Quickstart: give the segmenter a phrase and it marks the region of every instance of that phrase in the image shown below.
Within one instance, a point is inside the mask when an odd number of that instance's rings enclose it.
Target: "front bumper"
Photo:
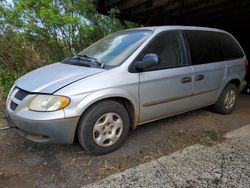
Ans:
[[[78,121],[80,117],[64,118],[60,119],[46,120],[32,120],[21,117],[16,116],[10,113],[6,110],[6,115],[8,123],[10,128],[16,128],[23,136],[32,141],[42,143],[49,143],[68,144],[72,144],[74,140],[74,137]]]

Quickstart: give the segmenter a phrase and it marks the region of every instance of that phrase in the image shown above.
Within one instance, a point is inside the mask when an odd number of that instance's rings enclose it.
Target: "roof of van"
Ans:
[[[208,31],[224,32],[226,31],[214,28],[205,27],[189,26],[153,26],[151,27],[147,27],[133,28],[130,30],[141,30],[145,29],[154,30],[193,30]]]

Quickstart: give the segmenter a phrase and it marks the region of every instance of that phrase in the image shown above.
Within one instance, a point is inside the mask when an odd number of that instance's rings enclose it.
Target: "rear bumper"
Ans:
[[[78,121],[80,117],[65,118],[61,119],[47,120],[33,120],[27,119],[9,114],[6,109],[6,115],[8,123],[10,128],[16,128],[20,133],[22,135],[28,139],[35,142],[44,143],[49,143],[68,144],[72,144],[74,140],[74,137]]]

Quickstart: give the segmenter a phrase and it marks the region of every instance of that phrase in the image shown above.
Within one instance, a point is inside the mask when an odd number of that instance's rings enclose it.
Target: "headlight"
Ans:
[[[44,112],[55,111],[63,109],[70,104],[70,100],[69,98],[64,96],[46,95],[41,94],[34,97],[29,106],[29,109],[35,111],[42,111]]]

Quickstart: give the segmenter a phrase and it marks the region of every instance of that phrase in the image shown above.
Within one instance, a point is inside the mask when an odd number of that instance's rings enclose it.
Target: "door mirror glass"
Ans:
[[[142,71],[142,70],[150,68],[159,64],[159,59],[157,54],[151,53],[150,54],[146,54],[141,61],[136,61],[135,64],[135,68],[138,70]]]

